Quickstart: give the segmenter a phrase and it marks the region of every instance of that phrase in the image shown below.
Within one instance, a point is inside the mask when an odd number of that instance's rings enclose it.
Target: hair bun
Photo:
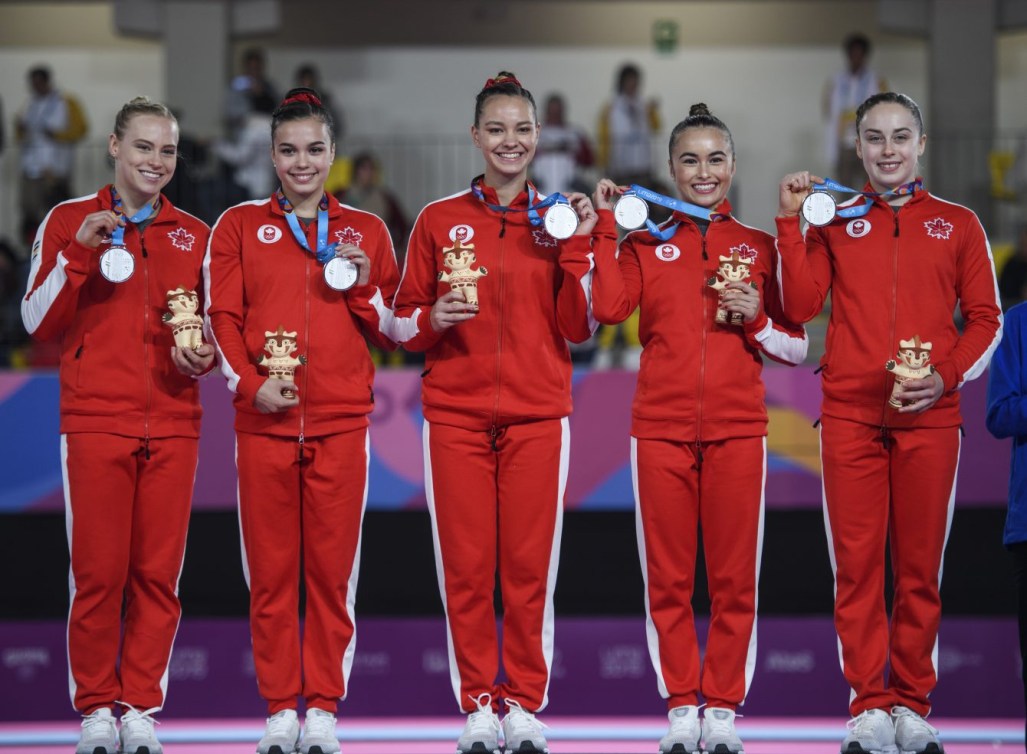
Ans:
[[[501,71],[493,78],[489,78],[484,85],[483,90],[505,84],[512,84],[521,87],[522,85],[513,73],[506,71]]]
[[[322,107],[322,101],[314,90],[307,88],[297,88],[289,91],[278,107],[280,108],[295,103],[309,104],[318,107]]]
[[[688,116],[711,115],[709,108],[705,103],[696,103],[691,106],[688,115]]]

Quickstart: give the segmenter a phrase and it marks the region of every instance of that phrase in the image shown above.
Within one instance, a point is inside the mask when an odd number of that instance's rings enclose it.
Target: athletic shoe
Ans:
[[[507,713],[502,722],[504,738],[504,744],[507,754],[549,754],[548,745],[542,730],[546,726],[536,719],[535,715],[525,710],[520,703],[511,699],[506,699]]]
[[[841,754],[898,754],[895,738],[895,730],[890,716],[884,710],[870,709],[851,719],[847,724],[849,731],[841,746]]]
[[[706,707],[703,712],[704,718],[702,725],[703,739],[703,751],[709,754],[744,754],[744,747],[736,731],[734,722],[736,715],[734,711],[726,708],[714,708]]]
[[[457,743],[456,750],[458,754],[500,754],[499,742],[500,720],[491,707],[492,696],[486,692],[476,697],[471,697],[477,706],[477,710],[468,714],[464,729]]]
[[[327,711],[315,708],[307,710],[300,749],[300,754],[337,754],[341,751],[336,735],[336,719],[334,715]]]
[[[108,708],[100,708],[88,715],[83,715],[82,730],[80,740],[76,749],[76,754],[115,754],[118,750],[118,732],[112,710]]]
[[[161,745],[156,736],[154,727],[157,721],[151,716],[160,710],[156,707],[144,711],[140,711],[128,704],[121,702],[122,706],[127,708],[127,712],[122,715],[120,735],[122,754],[162,754],[163,750]]]
[[[901,706],[894,706],[891,712],[892,719],[894,723],[896,744],[900,754],[943,754],[944,750],[942,745],[938,739],[938,730],[929,724],[919,715],[907,707]]]
[[[697,706],[687,705],[671,709],[668,714],[670,725],[668,732],[661,740],[659,745],[661,754],[697,754],[700,750],[699,743],[701,735],[701,729]]]
[[[267,718],[267,724],[265,732],[257,746],[257,754],[292,754],[296,751],[300,736],[300,729],[296,709],[285,709]]]

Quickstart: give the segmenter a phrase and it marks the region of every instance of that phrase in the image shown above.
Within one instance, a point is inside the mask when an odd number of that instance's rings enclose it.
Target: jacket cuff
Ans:
[[[756,343],[755,336],[768,326],[769,319],[764,310],[761,309],[757,314],[756,318],[751,322],[744,322],[743,328],[747,338],[753,343]]]
[[[800,219],[798,215],[795,216],[783,217],[778,216],[775,219],[779,239],[784,238],[794,241],[798,241],[802,239],[802,235],[800,225]]]
[[[61,252],[67,261],[66,270],[70,269],[75,272],[85,273],[88,270],[89,260],[98,250],[79,243],[76,239],[72,239],[66,248]]]
[[[251,373],[241,377],[236,387],[236,392],[243,397],[248,405],[252,405],[257,392],[263,384],[268,378],[260,374],[253,370]]]
[[[951,361],[946,361],[935,365],[935,370],[941,377],[943,381],[943,393],[947,393],[955,389],[959,384],[958,373]]]

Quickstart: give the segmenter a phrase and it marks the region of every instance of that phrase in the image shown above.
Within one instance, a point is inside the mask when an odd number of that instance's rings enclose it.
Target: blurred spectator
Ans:
[[[20,362],[15,351],[29,340],[27,334],[21,323],[20,305],[21,295],[24,291],[27,268],[16,252],[14,246],[5,238],[0,238],[0,367],[8,367]]]
[[[330,94],[321,82],[318,70],[312,63],[305,63],[298,67],[295,74],[295,87],[304,87],[312,89],[318,92],[323,106],[333,119],[337,153],[339,143],[343,138],[345,130],[344,112],[334,103]]]
[[[23,236],[30,244],[37,228],[51,207],[71,197],[71,177],[74,158],[74,144],[85,136],[87,128],[81,108],[76,99],[57,90],[52,84],[50,69],[37,65],[28,71],[29,98],[15,116],[15,135],[21,149],[20,160],[20,187],[21,229]]]
[[[588,137],[582,129],[565,122],[565,100],[560,94],[550,94],[545,103],[542,127],[536,149],[536,155],[531,167],[534,181],[542,192],[548,194],[557,192],[566,193],[573,191],[589,193],[589,187],[581,174],[582,169],[590,167],[594,164],[593,150]]]
[[[172,112],[179,124],[178,165],[171,179],[164,188],[162,192],[177,208],[182,209],[198,217],[209,225],[213,224],[224,209],[215,179],[215,168],[212,167],[208,145],[185,129],[185,115],[183,111],[172,108]]]
[[[641,71],[635,64],[627,63],[619,69],[616,79],[616,93],[613,99],[601,112],[598,131],[600,164],[604,166],[608,177],[621,185],[636,183],[652,187],[653,181],[651,141],[661,128],[657,101],[653,98],[646,104],[641,99]]]
[[[212,145],[213,152],[232,169],[232,180],[241,192],[238,196],[238,201],[269,197],[277,184],[271,156],[272,147],[271,132],[271,115],[278,103],[263,92],[252,92],[248,98],[249,108],[232,140],[216,140]]]
[[[266,76],[266,64],[264,51],[260,48],[252,47],[244,51],[242,61],[242,73],[233,78],[226,97],[224,109],[230,132],[242,128],[248,116],[254,108],[253,103],[257,101],[270,101],[272,110],[280,99],[275,86]]]
[[[888,90],[886,82],[868,67],[871,45],[867,37],[857,32],[844,38],[843,47],[846,58],[846,68],[837,73],[826,83],[823,100],[823,110],[827,123],[825,144],[827,162],[832,172],[831,176],[843,185],[855,188],[862,188],[866,181],[866,175],[861,161],[854,149],[856,138],[856,111],[859,105],[873,94]]]
[[[380,169],[376,158],[370,153],[364,152],[354,157],[352,165],[352,183],[347,189],[336,194],[336,198],[348,205],[375,214],[384,221],[390,233],[396,252],[397,262],[402,269],[409,223],[397,199],[392,192],[381,184]]]
[[[1016,247],[1013,254],[1006,262],[1003,267],[998,281],[999,291],[1003,309],[1007,309],[1016,304],[1027,299],[1027,223],[1021,226]]]

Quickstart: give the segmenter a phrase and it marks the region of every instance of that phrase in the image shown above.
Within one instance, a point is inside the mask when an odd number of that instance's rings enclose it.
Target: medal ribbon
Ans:
[[[285,216],[291,231],[298,244],[305,250],[314,254],[319,263],[323,265],[336,256],[336,244],[328,245],[328,208],[329,204],[327,194],[323,194],[318,206],[317,225],[317,248],[316,253],[311,249],[291,203],[279,188],[276,192],[276,199]]]
[[[837,209],[837,216],[848,219],[862,217],[868,213],[873,203],[873,197],[887,198],[889,197],[911,195],[923,188],[923,181],[918,179],[885,192],[866,192],[847,187],[829,178],[825,178],[821,184],[814,184],[812,188],[814,192],[834,191],[840,193],[845,193],[863,196],[867,200],[863,203],[847,207],[841,207]]]
[[[534,203],[536,193],[534,187],[529,183],[527,188],[528,196],[528,205],[526,209],[509,207],[490,203],[485,198],[484,193],[480,186],[480,177],[473,179],[471,186],[471,190],[475,197],[481,201],[492,210],[505,213],[510,212],[527,212],[530,223],[534,226],[542,225],[543,219],[538,211],[560,203],[570,205],[569,200],[562,194],[558,192],[549,195],[538,203]]]
[[[710,221],[715,214],[712,210],[661,194],[636,184],[632,184],[622,196],[636,196],[646,201],[701,220]],[[681,222],[675,222],[662,230],[648,217],[645,222],[647,229],[651,235],[662,241],[666,241],[673,237]]]
[[[119,219],[123,218],[129,223],[137,224],[145,221],[154,213],[159,202],[159,198],[152,204],[147,204],[131,217],[127,217],[124,212],[124,203],[116,189],[112,184],[111,189],[112,210]],[[118,224],[111,234],[111,247],[125,247],[124,238],[126,226]]]

